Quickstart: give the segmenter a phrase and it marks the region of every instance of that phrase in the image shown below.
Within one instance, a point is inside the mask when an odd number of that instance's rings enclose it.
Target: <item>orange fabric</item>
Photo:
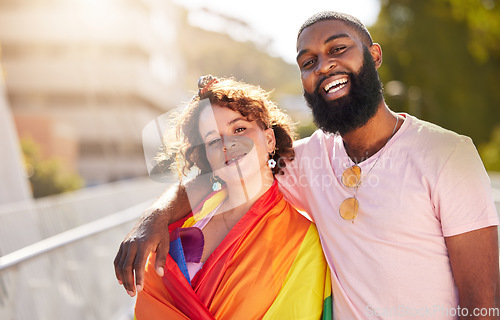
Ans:
[[[177,265],[169,255],[163,279],[158,278],[154,270],[154,256],[150,257],[146,271],[144,289],[138,296],[136,307],[136,319],[255,319],[262,318],[277,297],[311,223],[301,215],[284,200],[275,183],[253,206],[231,231],[206,261],[203,267],[192,280],[192,288],[184,277]]]
[[[161,278],[156,273],[154,269],[154,263],[156,255],[152,254],[149,258],[146,268],[144,282],[144,290],[138,294],[137,299],[135,312],[138,319],[162,319],[160,318],[169,319],[190,319],[186,316],[176,308],[165,307],[171,304],[172,299],[171,296],[165,287]]]

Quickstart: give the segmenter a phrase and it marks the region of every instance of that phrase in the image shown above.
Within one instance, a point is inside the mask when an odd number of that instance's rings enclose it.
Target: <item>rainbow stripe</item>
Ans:
[[[244,216],[209,257],[202,268],[190,282],[182,271],[182,267],[169,255],[165,268],[165,274],[161,279],[154,271],[154,255],[150,257],[146,270],[144,290],[138,295],[136,306],[136,319],[304,319],[332,319],[332,301],[329,269],[323,255],[317,231],[314,225],[295,210],[284,200],[275,183],[252,207],[248,213]],[[196,219],[203,216],[226,198],[223,191],[209,197],[194,215],[185,221],[183,227],[190,227]]]

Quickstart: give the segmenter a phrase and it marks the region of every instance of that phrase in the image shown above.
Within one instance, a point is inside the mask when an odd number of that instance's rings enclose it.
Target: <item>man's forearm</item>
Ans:
[[[179,184],[169,188],[161,195],[158,198],[142,215],[139,223],[143,223],[145,221],[155,219],[161,219],[168,225],[183,218],[189,213],[191,209],[185,187]]]
[[[209,180],[205,177],[198,177],[184,184],[178,184],[171,187],[160,196],[143,214],[140,222],[161,216],[161,219],[170,225],[171,224],[185,217],[192,209],[195,206],[203,200],[210,191]]]

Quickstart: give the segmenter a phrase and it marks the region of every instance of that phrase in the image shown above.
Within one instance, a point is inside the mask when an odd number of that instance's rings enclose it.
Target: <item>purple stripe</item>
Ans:
[[[184,228],[179,229],[179,235],[181,239],[183,249],[186,261],[187,262],[193,262],[197,263],[201,261],[202,256],[204,247],[204,237],[202,232],[200,228],[194,227]]]

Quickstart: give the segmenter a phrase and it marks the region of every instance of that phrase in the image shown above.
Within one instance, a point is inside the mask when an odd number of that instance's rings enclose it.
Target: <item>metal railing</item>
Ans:
[[[130,319],[130,312],[134,302],[117,282],[113,271],[113,260],[120,243],[143,211],[168,185],[153,182],[148,179],[136,179],[88,189],[69,194],[39,199],[31,203],[22,203],[0,206],[0,249],[4,254],[0,259],[0,320],[48,319],[112,319],[117,320]],[[117,317],[122,310],[128,311],[128,318]]]
[[[0,256],[10,253],[42,240],[56,235],[85,224],[126,209],[136,204],[158,196],[167,185],[157,183],[147,178],[139,178],[102,185],[64,194],[37,199],[33,201],[7,204],[0,205]]]
[[[0,318],[4,320],[26,319],[110,319],[119,309],[134,303],[115,279],[112,261],[122,239],[135,222],[140,214],[152,201],[147,201],[130,208],[43,240],[0,258]]]
[[[0,319],[9,320],[38,319],[42,320],[65,319],[117,319],[117,311],[125,311],[125,319],[132,319],[131,308],[134,302],[117,283],[114,273],[112,262],[121,241],[143,211],[152,201],[148,200],[140,204],[42,240],[0,258]],[[497,209],[500,213],[500,184],[492,183]]]

